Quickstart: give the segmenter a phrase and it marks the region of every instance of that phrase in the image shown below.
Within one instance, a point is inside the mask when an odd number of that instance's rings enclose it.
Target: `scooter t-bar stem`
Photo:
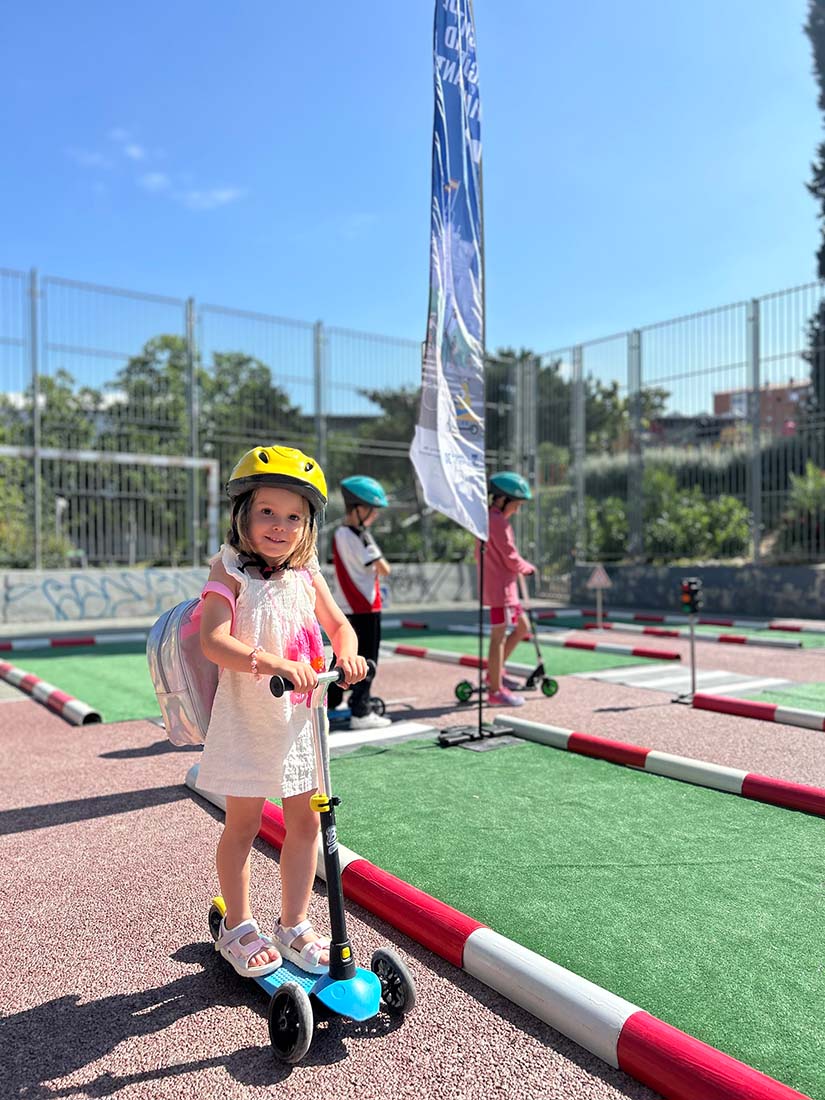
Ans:
[[[342,669],[334,668],[329,671],[319,673],[311,697],[312,726],[319,788],[311,801],[312,808],[320,815],[321,840],[327,888],[331,930],[329,977],[334,981],[348,981],[356,975],[356,968],[347,931],[334,808],[339,800],[332,796],[329,770],[326,717],[323,709],[328,684],[340,682],[345,677]],[[270,692],[279,699],[285,692],[294,690],[294,685],[288,678],[275,675],[270,678]],[[376,666],[373,661],[367,660],[368,674],[374,675]]]

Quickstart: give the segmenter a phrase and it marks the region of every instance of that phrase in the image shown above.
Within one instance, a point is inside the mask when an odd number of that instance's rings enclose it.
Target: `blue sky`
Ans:
[[[427,302],[432,72],[432,0],[365,0],[309,5],[272,0],[227,4],[148,0],[133,6],[86,0],[80,4],[16,5],[7,11],[0,53],[5,90],[1,119],[0,268],[38,268],[45,273],[421,340]],[[577,0],[475,0],[483,121],[488,345],[516,344],[546,350],[807,281],[815,277],[816,207],[804,187],[822,130],[804,23],[806,0]]]

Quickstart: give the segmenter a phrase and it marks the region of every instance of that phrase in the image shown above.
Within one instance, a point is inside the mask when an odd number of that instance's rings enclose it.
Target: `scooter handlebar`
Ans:
[[[276,675],[272,675],[269,684],[271,693],[277,698],[281,698],[285,693],[294,690],[294,684],[287,678]],[[319,673],[317,679],[317,684],[329,684],[341,682],[343,676],[343,670],[339,668],[334,668],[328,671]],[[367,659],[368,676],[375,675],[376,667],[374,660]]]

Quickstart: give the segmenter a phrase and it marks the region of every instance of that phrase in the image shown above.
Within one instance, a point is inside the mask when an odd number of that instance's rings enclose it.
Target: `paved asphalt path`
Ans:
[[[2,892],[0,1067],[3,1097],[34,1099],[83,1097],[228,1099],[232,1098],[329,1096],[362,1100],[485,1097],[652,1100],[654,1094],[349,902],[350,935],[363,961],[381,944],[393,942],[410,966],[418,986],[418,1007],[400,1027],[384,1016],[360,1025],[338,1021],[320,1027],[305,1062],[291,1069],[274,1062],[268,1040],[265,997],[254,983],[238,978],[214,953],[206,929],[207,908],[216,887],[213,859],[222,816],[182,784],[195,753],[171,749],[158,728],[146,721],[74,728],[27,697],[0,699],[0,730],[5,766],[0,784],[0,849]],[[253,905],[263,925],[278,909],[278,872],[274,851],[259,843],[253,853]],[[326,928],[323,885],[317,882],[310,912]],[[405,662],[411,670],[386,677],[406,682],[421,663]],[[443,700],[451,675],[438,690]]]

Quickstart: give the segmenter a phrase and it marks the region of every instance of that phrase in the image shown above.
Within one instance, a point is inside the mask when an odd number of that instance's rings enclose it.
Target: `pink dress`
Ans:
[[[270,693],[268,676],[257,681],[251,672],[237,672],[223,668],[217,688],[198,775],[198,785],[204,790],[223,795],[276,798],[287,797],[313,790],[317,785],[309,696],[293,692],[277,699]],[[264,580],[239,569],[236,552],[223,546],[220,559],[227,571],[241,586],[236,602],[233,635],[252,648],[257,645],[276,655],[312,663],[319,672],[324,666],[323,640],[315,614],[315,595],[311,576],[318,571],[317,559],[307,570],[283,570]]]
[[[516,577],[520,574],[529,575],[534,571],[532,564],[518,554],[510,520],[498,509],[491,507],[489,511],[489,538],[486,545],[484,563],[484,588],[482,598],[485,607],[510,607],[520,604]],[[476,549],[476,559],[479,560],[479,545]]]

